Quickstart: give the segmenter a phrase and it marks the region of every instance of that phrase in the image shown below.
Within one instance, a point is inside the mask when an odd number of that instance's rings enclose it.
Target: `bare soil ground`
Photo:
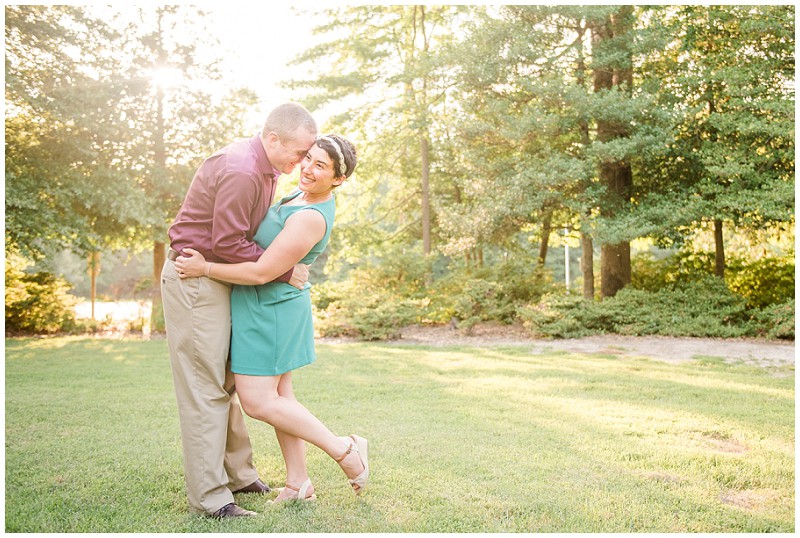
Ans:
[[[501,345],[530,347],[532,353],[538,354],[556,350],[581,353],[647,357],[674,363],[705,357],[723,358],[726,362],[740,362],[767,367],[795,366],[795,346],[793,341],[782,341],[755,339],[688,338],[680,337],[602,335],[574,339],[546,340],[532,338],[523,327],[486,324],[477,326],[468,334],[448,326],[415,326],[404,329],[398,343],[412,343],[438,346],[461,345],[480,347]]]

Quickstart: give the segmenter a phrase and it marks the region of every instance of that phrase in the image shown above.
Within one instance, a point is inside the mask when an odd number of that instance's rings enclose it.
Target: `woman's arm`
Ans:
[[[192,249],[183,250],[192,257],[180,256],[174,262],[181,278],[206,276],[236,284],[252,285],[270,282],[287,271],[299,262],[324,235],[326,231],[326,224],[323,216],[316,210],[301,210],[289,217],[284,228],[272,242],[256,262],[248,262],[229,264],[206,262],[202,255]]]

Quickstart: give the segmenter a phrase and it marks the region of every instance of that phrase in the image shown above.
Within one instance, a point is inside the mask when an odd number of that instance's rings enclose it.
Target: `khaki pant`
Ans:
[[[162,270],[161,289],[169,350],[181,430],[185,479],[189,504],[192,511],[210,514],[234,500],[231,492],[251,484],[259,477],[252,461],[252,449],[237,396],[233,393],[234,383],[228,360],[231,321],[230,310],[230,285],[204,277],[181,280],[178,276],[173,261],[167,260]]]

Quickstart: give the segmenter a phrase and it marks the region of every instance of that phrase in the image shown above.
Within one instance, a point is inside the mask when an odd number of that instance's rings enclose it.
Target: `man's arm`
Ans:
[[[251,226],[252,209],[257,202],[258,194],[257,178],[241,172],[229,172],[220,180],[215,198],[212,226],[212,251],[215,256],[228,263],[234,263],[258,260],[264,250],[255,243],[247,239]],[[297,269],[297,275],[293,266],[273,280],[292,284],[300,290],[308,279],[308,270],[305,266]]]
[[[315,211],[300,211],[288,218],[284,228],[256,262],[246,262],[234,264],[216,263],[205,261],[194,249],[184,249],[183,255],[176,260],[176,265],[184,277],[207,276],[235,284],[256,285],[274,281],[276,275],[299,262],[324,235],[326,230],[326,223],[321,214]]]

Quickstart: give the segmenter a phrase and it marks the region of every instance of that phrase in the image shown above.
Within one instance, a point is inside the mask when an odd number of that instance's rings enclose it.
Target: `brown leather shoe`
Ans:
[[[220,519],[232,517],[242,517],[257,516],[256,512],[243,509],[234,503],[229,503],[213,513],[210,517],[217,519]]]
[[[258,478],[256,481],[249,485],[245,487],[235,491],[232,493],[255,493],[264,494],[268,493],[272,491],[270,487],[264,483]]]

